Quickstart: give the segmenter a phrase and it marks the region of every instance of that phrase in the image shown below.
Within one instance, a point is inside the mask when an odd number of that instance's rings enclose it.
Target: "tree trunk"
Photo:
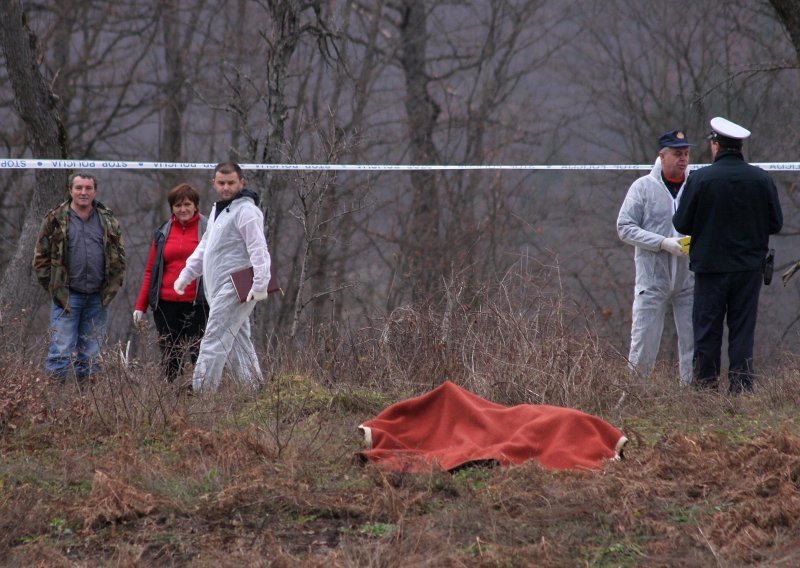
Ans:
[[[186,81],[185,72],[185,55],[180,44],[180,28],[178,20],[178,8],[176,0],[167,0],[162,5],[162,15],[161,19],[164,44],[164,59],[167,78],[163,88],[164,105],[162,114],[161,151],[161,160],[176,162],[181,160],[183,141],[183,117],[186,107],[184,87]],[[184,172],[170,170],[162,174],[163,181],[166,188],[172,187],[177,184]],[[191,35],[191,30],[187,34]]]
[[[265,63],[268,70],[267,93],[267,134],[262,143],[260,153],[251,155],[253,159],[266,163],[280,163],[284,161],[287,146],[286,123],[289,113],[286,97],[286,81],[291,60],[295,53],[302,31],[300,25],[300,15],[304,7],[298,2],[278,2],[269,4],[269,13],[273,27],[271,37],[271,52]],[[273,205],[278,202],[279,195],[286,191],[286,176],[278,172],[260,171],[253,175],[262,193],[262,206],[265,210],[265,230],[273,258],[277,256],[274,246],[277,226],[276,217],[279,213]],[[267,316],[266,305],[255,311],[254,326],[262,340],[266,340],[269,327],[277,330],[284,329],[290,325],[293,310],[287,301],[280,304],[277,315],[273,315],[272,322]],[[283,281],[288,285],[288,266],[275,265]],[[256,150],[260,144],[255,139],[251,145],[252,149]],[[299,273],[300,267],[294,266],[295,274]]]
[[[798,57],[798,61],[800,61],[800,0],[770,0],[770,3],[776,12],[779,20],[787,31],[789,35]]]
[[[39,68],[36,37],[28,25],[26,16],[17,0],[0,0],[0,39],[10,79],[14,92],[15,108],[25,123],[33,151],[37,157],[68,157],[67,135],[58,113],[56,97],[50,89]],[[36,170],[36,185],[27,210],[22,231],[12,258],[0,281],[0,307],[4,316],[20,316],[28,322],[34,313],[33,307],[42,302],[43,296],[32,270],[32,258],[39,226],[45,213],[66,196],[68,174],[65,170],[53,169]]]
[[[400,26],[401,40],[401,53],[400,58],[406,86],[405,106],[407,115],[411,162],[416,165],[432,164],[438,161],[436,148],[433,139],[433,131],[441,109],[428,92],[429,77],[426,68],[426,56],[428,34],[426,6],[424,0],[404,0],[401,13],[402,21]],[[412,286],[414,300],[429,299],[439,283],[442,272],[439,241],[440,210],[438,196],[438,180],[434,171],[418,171],[410,173],[413,194],[410,221],[406,228],[403,250],[406,277]]]

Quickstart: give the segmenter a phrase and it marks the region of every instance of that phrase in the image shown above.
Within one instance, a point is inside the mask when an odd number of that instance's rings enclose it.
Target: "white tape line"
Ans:
[[[299,170],[318,171],[404,171],[435,170],[629,170],[650,169],[653,165],[402,165],[380,164],[256,164],[240,163],[243,170],[280,170],[295,171]],[[23,159],[0,158],[0,169],[88,169],[171,170],[213,170],[217,163],[138,162],[120,161],[73,160]]]
[[[241,167],[246,170],[323,171],[409,171],[456,170],[523,170],[604,171],[649,170],[653,168],[652,164],[588,164],[542,165],[527,164],[511,165],[403,165],[381,164],[253,164],[241,163]],[[0,169],[43,169],[128,170],[213,170],[217,163],[140,162],[124,161],[24,159],[0,158]],[[756,163],[752,164],[767,170],[776,171],[800,171],[800,162],[777,162],[775,163]],[[689,167],[696,170],[709,164],[696,164]]]

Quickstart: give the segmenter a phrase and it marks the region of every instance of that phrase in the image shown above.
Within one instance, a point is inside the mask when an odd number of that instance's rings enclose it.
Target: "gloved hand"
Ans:
[[[662,241],[660,247],[661,249],[673,255],[678,256],[684,256],[683,250],[678,238],[668,237]]]
[[[173,288],[178,295],[183,295],[187,286],[189,285],[190,281],[182,279],[180,276],[174,282]]]
[[[255,301],[260,301],[265,299],[269,296],[267,290],[259,291],[251,289],[246,298],[246,302]]]
[[[133,313],[133,320],[135,325],[139,325],[145,322],[145,314],[144,312],[139,310],[135,310]]]

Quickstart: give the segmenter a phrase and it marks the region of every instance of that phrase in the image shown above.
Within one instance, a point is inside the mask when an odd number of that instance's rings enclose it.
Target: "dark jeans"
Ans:
[[[724,273],[695,273],[695,292],[693,314],[694,348],[694,384],[700,388],[717,388],[723,335],[723,323],[727,315],[729,369],[728,376],[730,393],[736,393],[753,388],[753,349],[758,303],[762,281],[761,270]]]
[[[153,315],[159,338],[159,345],[162,356],[162,364],[169,382],[173,382],[180,374],[187,355],[189,355],[192,362],[196,362],[199,346],[205,329],[208,307],[203,303],[195,305],[191,302],[175,302],[159,300],[157,308]]]

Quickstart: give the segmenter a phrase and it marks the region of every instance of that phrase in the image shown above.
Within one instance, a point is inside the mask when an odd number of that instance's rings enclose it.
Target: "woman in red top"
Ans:
[[[207,218],[199,213],[199,192],[189,184],[183,183],[169,190],[168,201],[172,213],[169,220],[156,230],[146,266],[140,291],[133,314],[134,324],[142,324],[148,306],[152,309],[162,355],[162,364],[169,382],[173,382],[181,372],[186,354],[195,362],[207,319],[208,307],[203,293],[201,277],[190,284],[183,295],[179,295],[173,290],[173,285],[189,257],[200,241],[207,225]]]

